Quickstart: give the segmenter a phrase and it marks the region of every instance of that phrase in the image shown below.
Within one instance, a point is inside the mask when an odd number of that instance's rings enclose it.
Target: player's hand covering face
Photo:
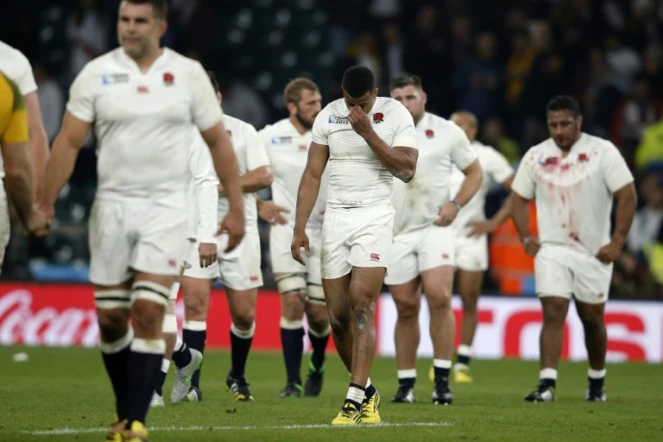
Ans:
[[[359,106],[353,106],[348,116],[348,119],[353,129],[356,133],[364,138],[370,134],[373,129],[370,121],[368,117],[364,112]]]

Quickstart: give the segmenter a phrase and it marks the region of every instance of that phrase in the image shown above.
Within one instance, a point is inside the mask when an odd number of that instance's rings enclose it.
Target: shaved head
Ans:
[[[466,134],[471,142],[475,142],[478,132],[478,122],[477,118],[473,113],[466,111],[459,111],[451,114],[450,120],[459,126]]]

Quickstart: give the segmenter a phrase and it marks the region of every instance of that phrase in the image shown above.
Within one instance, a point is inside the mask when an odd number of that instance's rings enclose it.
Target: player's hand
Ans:
[[[348,115],[348,119],[353,129],[356,133],[364,138],[366,138],[373,130],[371,123],[368,117],[364,112],[359,106],[353,106],[349,114]]]
[[[526,254],[533,257],[537,254],[540,248],[540,243],[538,237],[534,236],[526,236],[522,241]]]
[[[217,243],[200,243],[199,248],[199,263],[201,268],[206,268],[213,264],[217,259]]]
[[[439,216],[437,220],[435,221],[435,225],[443,227],[449,226],[453,222],[457,215],[458,211],[457,207],[451,202],[446,202],[440,209]]]
[[[45,210],[37,205],[33,205],[31,212],[28,217],[25,228],[27,234],[40,237],[43,237],[47,235],[52,224],[54,210]]]
[[[307,265],[303,258],[301,254],[301,249],[304,248],[307,257],[310,256],[309,239],[305,232],[306,231],[295,231],[293,237],[291,248],[292,257],[297,261],[303,265]]]
[[[284,207],[277,205],[270,201],[261,201],[258,206],[258,214],[262,219],[270,224],[278,224],[283,225],[287,224],[287,219],[281,213],[290,213],[290,210]]]
[[[231,251],[237,247],[243,239],[245,232],[245,223],[244,214],[240,211],[235,210],[228,213],[223,220],[216,235],[224,233],[228,233],[228,244],[224,252],[227,253]]]
[[[623,246],[619,243],[612,241],[610,243],[604,246],[597,252],[596,257],[598,260],[605,264],[609,264],[615,261],[621,254]]]
[[[484,222],[480,222],[475,224],[471,226],[471,229],[467,236],[470,237],[474,237],[492,233],[496,230],[496,226],[490,221],[486,221]]]

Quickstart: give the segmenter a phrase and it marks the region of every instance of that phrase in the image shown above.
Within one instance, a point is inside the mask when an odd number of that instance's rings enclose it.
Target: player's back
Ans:
[[[142,73],[135,62],[127,56],[121,47],[88,63],[72,84],[67,110],[82,121],[93,122],[98,141],[98,172],[99,180],[97,199],[136,199],[179,207],[184,205],[190,181],[189,162],[190,147],[193,142],[194,123],[205,131],[221,120],[221,111],[213,96],[213,91],[205,72],[200,64],[165,47],[146,73]]]
[[[313,141],[328,145],[330,174],[327,201],[328,207],[364,207],[380,205],[392,205],[393,176],[380,161],[364,139],[353,130],[347,117],[350,111],[347,106],[344,99],[338,99],[326,106],[317,117],[313,130]],[[405,107],[396,100],[385,97],[377,97],[368,117],[377,135],[390,147],[401,145],[406,146],[414,145],[413,134],[414,125],[411,116]],[[407,127],[410,131],[406,134]]]

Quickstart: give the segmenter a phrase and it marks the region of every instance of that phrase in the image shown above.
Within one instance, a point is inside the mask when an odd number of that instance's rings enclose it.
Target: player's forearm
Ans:
[[[367,143],[388,171],[397,178],[407,183],[412,179],[416,171],[416,167],[418,152],[413,149],[411,153],[396,149],[390,147],[379,137],[375,131],[372,131],[365,139]]]
[[[457,194],[455,195],[454,200],[462,206],[466,205],[472,198],[480,188],[483,178],[483,172],[479,163],[476,161],[468,167],[466,175]]]
[[[30,126],[29,157],[33,165],[32,169],[33,189],[35,201],[40,201],[43,195],[45,171],[49,155],[49,151],[48,138],[42,124],[37,127]]]
[[[211,147],[211,152],[215,169],[226,197],[228,198],[231,211],[239,211],[243,213],[243,195],[240,181],[240,177],[238,163],[231,144],[230,138],[226,136],[225,140],[221,140]]]
[[[513,196],[509,195],[504,202],[502,206],[495,214],[490,220],[490,223],[496,227],[502,224],[510,217],[513,204]]]
[[[296,214],[294,231],[305,230],[305,229],[318,196],[321,180],[322,179],[305,170],[300,183],[296,205]]]
[[[513,198],[511,215],[521,241],[530,236],[529,221],[529,201],[514,192],[511,197]]]
[[[269,187],[271,186],[273,179],[271,167],[267,166],[262,166],[247,173],[240,178],[243,193],[253,193]]]
[[[200,243],[215,243],[215,236],[218,226],[217,214],[218,210],[218,195],[216,185],[210,184],[197,188],[197,202],[199,213],[197,236]]]
[[[617,195],[617,205],[615,221],[615,230],[611,240],[623,246],[626,242],[630,230],[637,206],[637,197],[635,187],[631,184],[625,188],[620,190]]]
[[[22,221],[26,225],[33,206],[33,187],[31,166],[25,146],[20,146],[10,145],[2,149],[4,160],[5,158],[5,185],[9,198],[13,202]],[[10,148],[13,152],[9,153]]]
[[[55,140],[51,154],[46,167],[42,204],[46,207],[52,207],[55,203],[60,192],[72,175],[80,148],[64,138],[59,136]]]

